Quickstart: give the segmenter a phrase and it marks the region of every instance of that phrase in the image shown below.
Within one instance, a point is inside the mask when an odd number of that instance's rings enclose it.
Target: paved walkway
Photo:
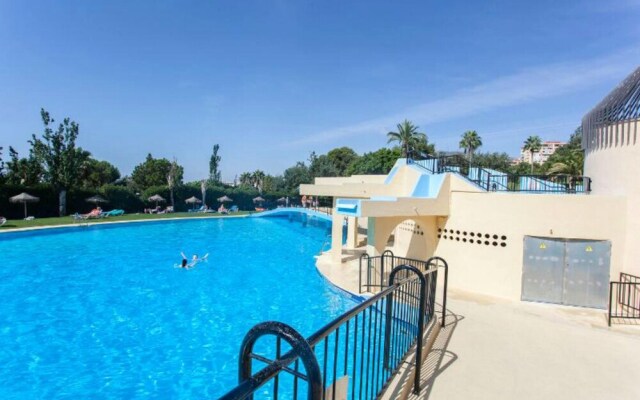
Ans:
[[[640,326],[623,326],[607,327],[604,312],[578,308],[509,301],[454,291],[449,292],[447,326],[441,332],[423,368],[421,394],[413,399],[521,399],[640,399]]]

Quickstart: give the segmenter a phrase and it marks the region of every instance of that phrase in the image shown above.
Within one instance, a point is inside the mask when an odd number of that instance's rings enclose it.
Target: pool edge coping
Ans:
[[[33,227],[6,229],[0,230],[0,235],[9,233],[22,232],[56,229],[67,229],[83,227],[93,227],[103,225],[123,224],[132,223],[161,222],[165,221],[188,220],[215,219],[224,218],[245,218],[253,214],[244,214],[242,215],[215,215],[192,217],[178,217],[168,218],[146,219],[138,219],[122,221],[94,222],[89,222],[73,223],[61,225],[49,225]]]
[[[336,289],[344,294],[353,300],[358,302],[362,302],[368,299],[368,297],[363,295],[352,292],[339,286],[333,282],[321,272],[321,271],[318,267],[317,263],[317,258],[314,257],[316,261],[314,264],[314,268],[317,274],[326,282],[332,287]]]

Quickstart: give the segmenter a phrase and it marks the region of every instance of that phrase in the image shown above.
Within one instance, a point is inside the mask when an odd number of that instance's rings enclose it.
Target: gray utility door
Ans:
[[[608,303],[608,288],[609,282],[611,245],[609,241],[582,240],[570,239],[546,238],[525,236],[524,243],[524,250],[522,300],[544,302],[598,308],[606,308]]]

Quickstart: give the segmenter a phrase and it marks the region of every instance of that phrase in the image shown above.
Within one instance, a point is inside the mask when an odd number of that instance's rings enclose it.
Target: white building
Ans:
[[[543,163],[547,161],[549,157],[557,151],[561,147],[567,144],[567,142],[557,141],[546,141],[542,143],[542,146],[539,152],[532,153],[522,147],[520,151],[520,162],[535,163]]]

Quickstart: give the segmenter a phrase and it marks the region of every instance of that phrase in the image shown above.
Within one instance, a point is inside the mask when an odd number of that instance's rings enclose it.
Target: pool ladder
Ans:
[[[318,254],[318,256],[322,255],[324,253],[326,246],[331,244],[331,234],[327,235],[321,249]]]

